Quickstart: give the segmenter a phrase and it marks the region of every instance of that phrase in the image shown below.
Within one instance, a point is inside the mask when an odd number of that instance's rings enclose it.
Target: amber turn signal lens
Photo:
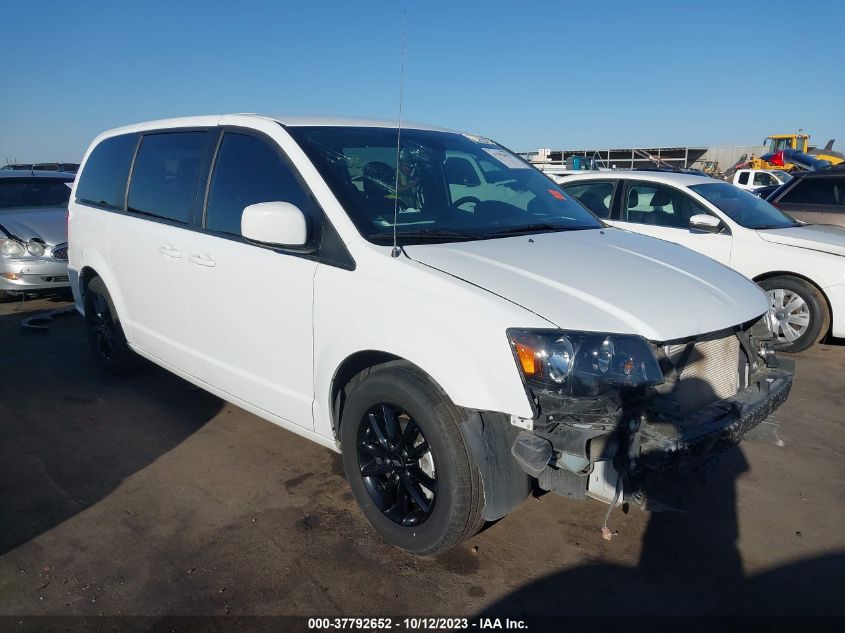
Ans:
[[[523,371],[524,375],[529,376],[533,376],[537,370],[535,353],[534,349],[520,343],[516,343],[516,349],[518,358]]]

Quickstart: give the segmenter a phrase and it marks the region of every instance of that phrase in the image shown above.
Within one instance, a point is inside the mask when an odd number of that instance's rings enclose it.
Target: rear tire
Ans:
[[[343,412],[340,430],[344,469],[352,491],[366,518],[387,542],[411,553],[429,555],[449,549],[478,532],[483,524],[481,513],[483,498],[480,476],[468,453],[458,426],[461,421],[459,412],[446,395],[432,385],[423,373],[411,366],[392,366],[374,371],[362,379],[350,393]]]
[[[113,311],[113,305],[104,284],[100,278],[93,278],[87,287],[84,300],[86,332],[97,362],[103,371],[115,375],[125,375],[137,369],[139,362],[137,355],[129,348],[119,321]]]
[[[815,286],[800,278],[789,276],[778,276],[763,280],[759,284],[767,293],[770,305],[769,317],[776,339],[775,348],[783,352],[797,353],[805,350],[821,340],[827,333],[830,323],[830,313],[825,298]]]

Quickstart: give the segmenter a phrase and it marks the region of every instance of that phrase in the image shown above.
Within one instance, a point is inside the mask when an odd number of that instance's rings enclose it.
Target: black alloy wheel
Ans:
[[[375,506],[393,522],[406,527],[422,524],[431,514],[437,499],[437,482],[433,456],[428,442],[415,420],[399,407],[386,403],[381,403],[369,409],[359,423],[357,447],[357,456],[364,485]]]
[[[89,341],[97,362],[103,370],[110,374],[119,375],[130,373],[138,368],[139,358],[128,345],[122,327],[106,289],[101,279],[97,276],[89,284],[84,295],[86,329]]]
[[[110,312],[107,300],[102,294],[93,294],[90,303],[92,310],[90,326],[91,341],[95,351],[104,361],[109,362],[115,357],[115,324]]]

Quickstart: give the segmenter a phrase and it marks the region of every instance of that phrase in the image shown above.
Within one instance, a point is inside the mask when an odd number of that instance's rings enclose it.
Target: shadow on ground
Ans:
[[[152,462],[196,431],[220,410],[222,401],[149,364],[142,369],[145,391],[138,390],[132,379],[114,379],[101,373],[91,357],[78,315],[65,316],[46,332],[31,334],[20,329],[21,320],[34,314],[26,301],[20,305],[4,304],[5,315],[0,318],[0,478],[0,556],[95,504],[116,488],[123,480]],[[67,299],[58,296],[49,303]]]
[[[636,567],[599,563],[563,570],[527,584],[486,608],[480,615],[484,617],[537,617],[568,615],[596,616],[601,615],[829,615],[845,613],[845,554],[839,553],[796,562],[752,576],[745,575],[737,543],[738,535],[735,480],[749,468],[741,449],[733,448],[707,469],[707,480],[689,480],[684,488],[688,503],[696,511],[689,513],[665,512],[651,514],[644,534],[641,557]]]

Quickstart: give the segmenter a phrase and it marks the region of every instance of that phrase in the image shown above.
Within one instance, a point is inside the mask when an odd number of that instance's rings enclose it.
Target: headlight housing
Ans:
[[[30,240],[27,244],[27,250],[32,256],[39,257],[43,256],[45,252],[45,245],[42,241],[38,240]]]
[[[528,386],[556,392],[562,395],[581,397],[597,396],[616,390],[660,384],[665,380],[653,351],[645,339],[640,336],[559,330],[537,330],[509,329],[507,333],[518,367]]]
[[[0,255],[8,257],[21,257],[26,255],[26,247],[19,241],[12,239],[2,239],[0,242]]]

